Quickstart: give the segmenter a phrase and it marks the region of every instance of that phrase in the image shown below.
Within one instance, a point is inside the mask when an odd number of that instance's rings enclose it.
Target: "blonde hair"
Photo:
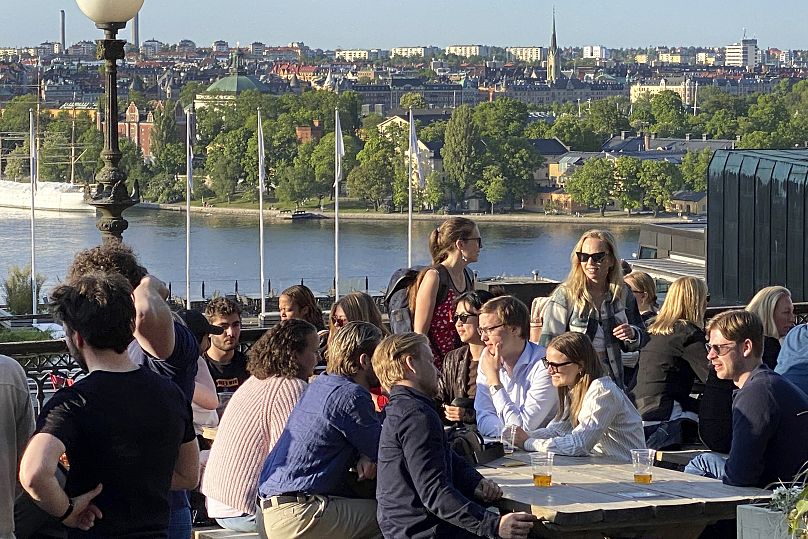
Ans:
[[[731,310],[720,313],[708,321],[707,328],[708,332],[715,330],[720,332],[726,339],[737,343],[741,343],[747,339],[751,340],[752,346],[752,352],[755,358],[761,358],[763,350],[763,325],[759,316],[753,312],[742,310]]]
[[[360,370],[360,356],[365,353],[370,357],[383,336],[381,329],[368,322],[354,321],[347,324],[330,337],[327,352],[327,372],[334,375],[355,376]]]
[[[760,318],[762,322],[764,336],[780,339],[776,324],[774,320],[774,314],[777,302],[784,296],[791,298],[790,290],[782,286],[769,286],[758,291],[746,307],[745,310],[757,314]]]
[[[496,314],[502,324],[506,326],[519,328],[521,338],[528,339],[529,333],[529,324],[530,316],[527,306],[520,300],[514,296],[508,295],[493,298],[482,305],[479,311],[480,314]]]
[[[608,255],[611,259],[612,265],[607,277],[608,289],[614,301],[622,295],[624,288],[623,275],[615,239],[609,230],[593,229],[587,231],[582,234],[571,253],[570,258],[571,270],[563,284],[568,298],[579,312],[583,313],[588,305],[594,308],[594,301],[586,286],[587,280],[577,255],[586,240],[591,238],[604,241],[607,245]]]
[[[699,327],[703,327],[707,293],[707,287],[703,280],[693,277],[680,277],[673,282],[669,288],[661,309],[647,331],[653,335],[668,335],[672,334],[676,325],[680,321],[690,322]]]
[[[429,346],[429,341],[425,335],[414,333],[404,333],[387,336],[378,345],[372,356],[372,363],[374,371],[383,387],[389,391],[391,387],[405,378],[405,358],[409,356],[414,358],[418,356],[423,345]]]
[[[453,217],[443,222],[440,226],[431,232],[429,238],[429,250],[434,264],[440,263],[447,259],[450,253],[455,247],[455,241],[460,240],[467,239],[477,225],[472,220],[462,217]]]
[[[551,340],[547,347],[557,351],[580,367],[580,375],[574,387],[558,387],[559,407],[556,419],[563,419],[567,406],[570,421],[573,427],[578,426],[578,417],[580,413],[585,395],[589,387],[594,380],[603,376],[603,369],[589,338],[584,333],[567,332],[557,336]]]
[[[363,292],[356,291],[343,296],[334,303],[331,309],[332,316],[337,306],[342,309],[348,321],[362,321],[369,322],[381,329],[386,336],[387,332],[382,321],[382,316],[372,297]],[[334,326],[333,317],[329,317],[329,335],[336,332],[339,329]]]
[[[656,291],[656,285],[653,278],[646,273],[638,271],[633,271],[624,277],[624,281],[628,283],[632,288],[646,294],[649,304],[655,309],[659,307]]]

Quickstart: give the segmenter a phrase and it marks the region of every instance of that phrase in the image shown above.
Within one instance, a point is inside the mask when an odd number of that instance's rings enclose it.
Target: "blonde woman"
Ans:
[[[560,407],[554,420],[546,427],[529,433],[517,428],[516,443],[528,451],[552,451],[558,454],[572,456],[603,456],[631,462],[630,450],[645,447],[641,418],[626,394],[620,390],[611,378],[604,375],[601,364],[589,339],[581,333],[568,332],[554,338],[547,347],[547,354],[543,361],[551,376],[553,385],[558,389]]]
[[[790,291],[782,286],[768,286],[757,292],[745,309],[758,315],[763,322],[764,336],[763,362],[771,369],[775,369],[782,342],[786,335],[795,326],[795,314]]]
[[[695,379],[706,381],[709,369],[705,344],[706,340],[703,324],[707,300],[707,286],[702,280],[692,277],[681,277],[671,284],[661,309],[648,329],[650,340],[640,353],[637,382],[634,394],[637,407],[643,419],[648,447],[656,449],[678,444],[683,441],[682,427],[687,428],[686,420],[691,420],[695,431],[695,424],[698,420],[698,402],[690,396]]]
[[[656,284],[651,276],[646,273],[638,271],[634,271],[624,276],[624,281],[634,296],[641,316],[646,323],[657,314],[659,306],[657,301]]]
[[[382,320],[382,316],[372,297],[365,293],[356,291],[343,296],[334,303],[331,309],[331,314],[329,318],[329,334],[334,334],[340,328],[352,321],[363,321],[371,323],[386,333]]]
[[[542,311],[542,328],[539,344],[546,346],[556,336],[568,331],[586,334],[590,339],[607,375],[611,377],[620,388],[624,387],[622,352],[637,351],[647,340],[644,323],[638,311],[636,301],[623,282],[623,274],[614,238],[608,230],[589,230],[580,237],[570,256],[571,269],[567,278],[553,293]]]

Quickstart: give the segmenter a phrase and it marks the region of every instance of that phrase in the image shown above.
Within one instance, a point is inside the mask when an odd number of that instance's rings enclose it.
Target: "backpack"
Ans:
[[[446,300],[448,292],[448,272],[442,264],[431,266],[414,266],[407,268],[399,268],[391,276],[384,298],[384,303],[387,309],[391,332],[395,334],[413,332],[413,315],[409,306],[409,295],[410,287],[416,283],[419,273],[429,268],[433,268],[439,271],[439,285],[436,300],[436,306]],[[464,274],[466,281],[466,290],[471,290],[474,282],[474,277],[469,267],[464,267]]]
[[[486,443],[475,427],[477,426],[469,425],[471,426],[452,427],[447,434],[447,440],[450,448],[467,461],[471,466],[475,466],[487,463],[504,456],[504,448],[501,442],[492,442]]]

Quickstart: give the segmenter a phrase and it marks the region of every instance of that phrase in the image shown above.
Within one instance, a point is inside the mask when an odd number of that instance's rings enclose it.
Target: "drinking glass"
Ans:
[[[531,454],[531,463],[534,487],[549,487],[552,483],[552,474],[554,454],[553,452],[547,452],[545,453],[537,453]]]
[[[655,453],[655,449],[632,449],[631,452],[634,476],[634,482],[641,484],[650,484],[652,481],[652,471]]]
[[[515,440],[516,426],[512,425],[507,425],[502,429],[501,436],[501,440],[504,450],[504,454],[513,454],[515,447]]]

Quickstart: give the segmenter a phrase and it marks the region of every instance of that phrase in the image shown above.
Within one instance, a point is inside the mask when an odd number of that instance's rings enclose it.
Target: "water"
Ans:
[[[214,215],[192,214],[191,253],[191,297],[201,296],[201,282],[205,280],[207,296],[215,290],[231,294],[237,279],[241,293],[255,293],[259,290],[258,217],[253,215]],[[563,280],[569,268],[569,254],[580,234],[592,226],[585,224],[537,223],[480,223],[484,245],[480,260],[471,267],[482,277],[501,275],[529,275],[534,269],[543,277]],[[265,274],[276,292],[301,281],[317,292],[326,293],[332,286],[334,257],[333,248],[333,219],[265,223]],[[393,270],[407,265],[407,221],[366,221],[342,220],[340,224],[340,251],[341,289],[351,286],[362,290],[367,276],[371,293],[385,288]],[[185,277],[185,213],[148,210],[134,208],[125,213],[130,228],[124,233],[125,241],[132,246],[151,273],[171,283],[174,293],[184,295]],[[62,279],[73,256],[78,250],[96,245],[101,241],[92,214],[37,212],[37,272],[46,276],[45,291]],[[30,262],[30,211],[0,208],[0,279],[4,279],[11,265],[24,266]],[[415,221],[414,226],[414,264],[428,264],[428,235],[437,223]],[[640,229],[629,226],[612,226],[622,257],[630,257],[637,244]]]

